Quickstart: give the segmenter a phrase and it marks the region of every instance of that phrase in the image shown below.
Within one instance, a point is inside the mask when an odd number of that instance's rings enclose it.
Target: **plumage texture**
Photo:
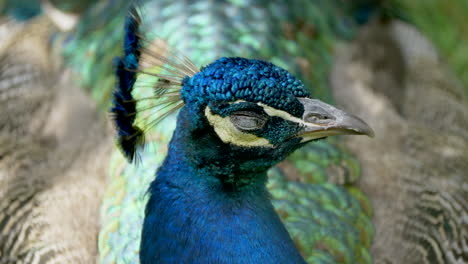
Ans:
[[[90,8],[82,14],[80,22],[72,32],[64,34],[65,44],[62,51],[66,61],[80,77],[79,81],[82,87],[89,91],[93,99],[97,101],[99,109],[107,111],[111,101],[112,90],[116,81],[114,76],[113,62],[114,58],[121,55],[124,32],[123,24],[127,9],[129,5],[132,1],[115,1],[99,1],[94,8]]]
[[[369,195],[375,209],[376,232],[372,249],[373,259],[378,263],[465,263],[467,254],[466,207],[466,103],[459,80],[463,75],[453,76],[444,63],[446,58],[456,72],[463,72],[463,41],[459,41],[464,23],[451,21],[463,21],[463,1],[439,1],[406,2],[408,18],[437,45],[435,49],[411,26],[380,25],[373,29],[366,29],[359,40],[332,54],[336,41],[336,32],[348,39],[356,31],[351,20],[340,18],[350,14],[339,1],[299,1],[282,8],[280,3],[268,3],[266,10],[250,1],[232,1],[233,7],[200,1],[196,5],[179,2],[158,1],[158,12],[147,9],[146,15],[156,34],[163,37],[201,66],[221,56],[250,56],[265,58],[296,73],[312,88],[316,97],[329,98],[327,69],[334,60],[333,91],[339,103],[368,120],[377,131],[375,141],[353,138],[346,141],[363,165],[359,185]],[[105,182],[102,178],[105,172],[96,173],[96,168],[107,167],[106,160],[108,153],[98,154],[93,147],[78,147],[84,142],[94,145],[110,135],[101,137],[90,131],[90,136],[81,137],[71,128],[61,132],[63,124],[44,125],[42,109],[49,109],[62,99],[47,92],[29,93],[20,87],[8,90],[7,98],[17,92],[30,95],[24,104],[1,104],[0,120],[21,133],[19,138],[9,128],[1,144],[0,207],[8,207],[18,215],[25,211],[37,213],[17,223],[16,227],[46,226],[54,232],[48,233],[34,227],[44,245],[63,244],[63,234],[73,234],[78,230],[84,238],[67,248],[67,252],[82,252],[74,259],[78,263],[89,263],[96,258],[97,211]],[[313,252],[307,260],[326,263],[355,257],[350,263],[366,263],[370,261],[368,253],[355,243],[354,234],[342,240],[341,235],[357,226],[361,230],[360,239],[366,246],[370,244],[372,229],[367,216],[372,215],[370,203],[362,192],[351,186],[361,173],[359,163],[345,151],[337,139],[310,145],[303,151],[296,153],[268,174],[275,205],[295,239],[305,245],[299,249],[306,252],[315,242],[321,250]],[[127,165],[120,152],[114,151],[110,168],[110,184],[103,204],[99,247],[104,262],[131,263],[136,259],[144,204],[146,188],[154,175],[155,167]],[[65,42],[65,59],[103,109],[107,106],[115,82],[110,65],[114,56],[121,56],[125,8],[102,1],[104,7],[89,10],[80,22],[79,27]],[[142,156],[142,164],[160,164],[166,152],[166,145],[175,122],[174,117],[167,117],[148,138],[149,144]],[[42,125],[61,135],[61,145],[68,147],[47,159],[42,156],[52,148],[40,140],[30,140],[38,135],[29,133]],[[48,257],[23,238],[8,225],[0,230],[0,234],[27,246],[22,249],[24,254]],[[71,120],[81,115],[82,110],[72,111],[74,100],[64,100],[56,113],[71,112]],[[5,198],[5,178],[13,191],[9,197],[18,200],[33,198],[18,209],[13,209],[16,204]],[[18,262],[17,255],[1,248],[5,240],[0,240],[0,261]],[[51,212],[51,208],[59,208],[61,215],[73,215],[56,224],[54,217],[35,217]],[[70,207],[56,206],[64,199],[48,199],[65,189]],[[56,160],[65,157],[75,165],[56,168]],[[26,64],[16,61],[20,56],[8,60],[20,73]],[[29,181],[53,183],[54,188],[40,188]],[[355,197],[350,199],[348,194],[327,181],[342,184]],[[324,234],[309,233],[311,223],[320,227]],[[32,116],[23,105],[40,105]],[[334,215],[337,225],[328,225],[322,221]],[[16,24],[8,24],[8,33],[20,29]],[[71,214],[84,208],[89,208],[89,214]],[[71,180],[57,180],[73,174],[66,171],[76,171]],[[78,152],[85,156],[93,155],[74,160]],[[68,80],[61,87],[75,86]],[[147,122],[141,115],[137,121],[141,124]],[[350,204],[353,210],[338,210]],[[317,205],[318,210],[300,210]],[[354,246],[361,255],[348,251]],[[36,69],[25,76],[37,76]],[[81,171],[84,166],[89,166],[89,173]],[[426,14],[426,8],[438,11]],[[110,148],[110,140],[101,144]],[[442,32],[456,32],[447,37]],[[58,259],[68,254],[57,253]],[[327,206],[331,200],[336,207]],[[360,208],[353,205],[358,199]]]
[[[106,127],[96,114],[92,103],[73,82],[69,73],[63,70],[50,40],[56,29],[47,18],[42,17],[26,23],[18,23],[11,20],[2,20],[1,29],[3,35],[0,50],[0,183],[0,263],[91,263],[97,254],[98,210],[102,193],[100,189],[104,184],[106,163],[103,161],[110,150],[112,142],[107,134]]]
[[[17,1],[5,0],[0,0],[0,15],[5,16],[7,15],[13,17],[18,20],[25,21],[34,18],[42,13],[40,2],[37,0],[21,0]]]
[[[466,23],[462,23],[466,18],[468,10],[468,1],[452,1],[448,4],[444,1],[431,1],[427,2],[403,0],[396,0],[391,4],[398,5],[404,12],[406,17],[429,39],[440,54],[443,60],[447,62],[454,73],[464,86],[464,94],[468,93],[468,78],[465,73],[468,69],[466,48],[468,44],[468,36],[464,32],[468,31]]]
[[[220,57],[230,55],[244,57],[254,53],[259,58],[266,58],[280,66],[288,66],[310,79],[317,97],[327,97],[327,87],[322,87],[326,82],[326,67],[312,67],[310,63],[319,62],[328,65],[331,61],[330,52],[337,35],[346,39],[353,35],[354,29],[349,3],[339,0],[310,2],[300,1],[286,8],[280,3],[237,1],[227,1],[218,3],[202,2],[168,2],[152,3],[153,7],[143,9],[142,17],[147,25],[152,25],[145,31],[150,39],[155,36],[163,38],[195,62],[211,62]],[[101,1],[91,10],[84,14],[76,32],[71,35],[64,51],[66,59],[82,77],[82,83],[85,88],[90,89],[93,96],[98,102],[108,107],[115,81],[112,69],[102,62],[111,62],[114,57],[121,55],[121,46],[123,41],[125,10],[131,2],[114,1]],[[202,41],[204,36],[210,36],[210,41]],[[198,43],[195,47],[191,47],[193,41]],[[159,7],[165,12],[158,12]],[[253,24],[245,23],[250,20]]]
[[[337,95],[338,101],[350,110],[359,112],[374,124],[377,136],[374,141],[348,140],[349,145],[363,162],[363,173],[359,186],[368,194],[374,205],[375,211],[376,239],[373,246],[376,263],[466,263],[468,254],[467,198],[468,194],[467,182],[468,156],[467,148],[468,110],[466,98],[463,94],[463,88],[444,62],[444,57],[438,54],[434,46],[419,32],[409,25],[401,22],[393,22],[386,24],[376,23],[366,28],[352,45],[340,48],[337,53],[338,60],[332,74],[333,88]],[[363,103],[356,107],[357,102]]]

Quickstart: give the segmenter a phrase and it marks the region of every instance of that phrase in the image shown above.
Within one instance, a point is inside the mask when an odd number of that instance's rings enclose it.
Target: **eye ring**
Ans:
[[[259,114],[255,112],[247,111],[236,111],[229,116],[230,120],[236,128],[242,131],[254,131],[262,129],[264,127],[268,120],[264,115]]]

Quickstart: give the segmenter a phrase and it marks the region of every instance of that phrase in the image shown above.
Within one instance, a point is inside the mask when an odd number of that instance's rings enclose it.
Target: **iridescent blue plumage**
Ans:
[[[149,199],[146,209],[140,254],[141,263],[263,263],[271,261],[279,263],[305,263],[275,211],[269,199],[265,186],[267,179],[266,170],[272,166],[301,145],[300,137],[287,140],[284,136],[274,149],[267,147],[246,147],[223,143],[213,129],[214,124],[209,123],[204,113],[207,106],[220,116],[227,116],[240,110],[253,110],[259,102],[301,116],[304,112],[304,107],[295,96],[306,97],[308,93],[303,84],[286,71],[267,62],[237,58],[222,58],[202,69],[192,77],[186,77],[182,83],[182,99],[185,103],[178,116],[178,123],[170,144],[167,156],[149,190]],[[287,136],[293,135],[300,130],[300,126],[289,122],[270,119],[269,124],[293,128]],[[280,129],[272,125],[277,137],[282,134]],[[239,100],[246,101],[235,106],[231,104]],[[258,132],[260,137],[268,126]],[[220,108],[219,104],[229,104]]]
[[[178,118],[178,128],[173,136],[167,156],[149,190],[150,196],[146,209],[140,254],[141,263],[264,263],[273,261],[277,263],[305,263],[297,250],[269,200],[269,195],[264,185],[267,179],[266,170],[247,173],[247,171],[263,167],[258,164],[249,163],[242,173],[236,172],[234,158],[240,159],[234,150],[220,142],[206,126],[199,127],[200,117],[193,115],[188,108],[182,108]],[[248,160],[257,154],[246,152],[243,157]],[[194,129],[200,133],[200,137],[192,139]],[[261,159],[262,162],[276,162],[272,159]],[[229,180],[228,175],[236,178]]]
[[[201,72],[189,79],[184,80],[184,86],[181,92],[182,100],[194,103],[194,100],[201,101],[198,103],[203,104],[203,100],[208,100],[213,104],[220,101],[229,101],[234,99],[255,102],[262,102],[279,109],[287,111],[298,117],[302,115],[303,109],[302,105],[297,101],[295,97],[306,97],[311,96],[309,92],[301,81],[297,79],[285,70],[276,66],[271,63],[259,60],[250,60],[243,58],[222,58],[203,68]]]

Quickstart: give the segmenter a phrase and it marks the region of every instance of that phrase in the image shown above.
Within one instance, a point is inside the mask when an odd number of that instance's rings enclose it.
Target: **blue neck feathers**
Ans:
[[[213,133],[210,127],[202,124],[200,120],[194,120],[188,109],[184,107],[179,114],[178,125],[170,144],[168,154],[149,190],[150,199],[147,205],[141,244],[140,259],[142,264],[155,263],[305,263],[273,208],[265,185],[267,178],[265,168],[248,170],[229,162],[228,149]]]

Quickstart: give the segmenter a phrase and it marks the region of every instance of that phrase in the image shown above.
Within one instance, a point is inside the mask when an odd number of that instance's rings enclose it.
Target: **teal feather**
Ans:
[[[26,0],[28,1],[22,0],[17,1],[7,0],[0,0],[0,15],[7,15],[19,21],[26,21],[35,17],[36,17],[42,13],[40,2],[37,0]]]
[[[355,27],[353,17],[349,15],[351,5],[339,0],[332,1],[316,1],[312,3],[305,1],[298,1],[287,7],[280,3],[261,1],[254,5],[249,2],[222,2],[212,3],[201,1],[187,6],[181,2],[163,1],[145,4],[143,14],[144,23],[152,26],[146,33],[150,38],[156,36],[164,39],[183,53],[190,55],[190,59],[198,65],[204,65],[220,57],[229,56],[253,57],[267,59],[279,66],[288,68],[296,73],[312,87],[317,98],[331,100],[326,78],[327,68],[331,65],[333,45],[339,39],[348,39],[354,35]],[[120,55],[123,31],[121,26],[124,22],[127,3],[102,1],[84,14],[75,32],[71,33],[64,48],[65,58],[82,78],[82,85],[91,91],[92,95],[104,108],[108,107],[110,97],[114,82],[112,70],[109,66],[113,58]],[[201,41],[209,35],[210,41]],[[314,63],[322,65],[314,68]]]

